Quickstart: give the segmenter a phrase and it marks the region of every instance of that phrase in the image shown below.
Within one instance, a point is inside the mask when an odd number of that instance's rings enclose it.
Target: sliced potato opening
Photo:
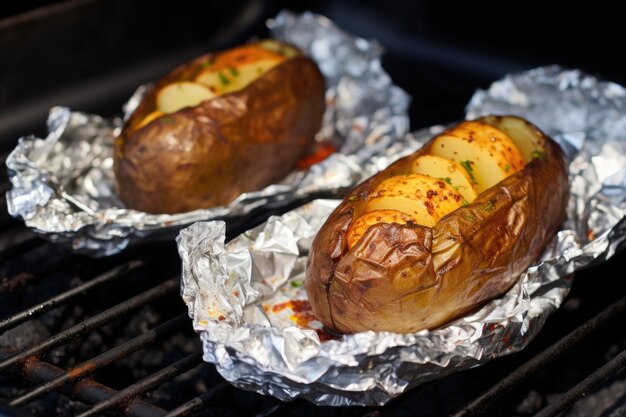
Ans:
[[[284,60],[276,59],[264,59],[258,61],[242,64],[237,67],[230,67],[219,70],[209,67],[203,71],[196,77],[196,81],[207,87],[217,95],[225,94],[243,89],[268,71],[282,62]]]
[[[508,117],[488,116],[481,119],[506,134],[516,145],[521,153],[526,163],[530,162],[534,158],[543,153],[545,149],[545,140],[543,136],[537,133],[535,128],[522,119],[515,117]]]
[[[277,53],[284,56],[289,59],[294,57],[298,55],[299,53],[297,49],[288,45],[277,42],[271,39],[265,39],[258,43],[259,46],[266,49]]]
[[[203,101],[243,89],[265,73],[286,60],[299,54],[296,48],[272,40],[265,40],[258,43],[241,46],[218,54],[200,65],[200,71],[193,80],[181,80],[167,85],[157,92],[155,112],[149,114],[138,124],[137,128],[143,127],[159,115],[175,112],[183,108],[195,106]]]
[[[538,134],[535,128],[523,120],[513,117],[490,116],[477,121],[463,122],[435,138],[428,149],[429,154],[421,155],[409,162],[407,175],[395,175],[381,182],[371,193],[365,205],[365,214],[355,220],[347,233],[348,244],[350,248],[364,235],[368,228],[377,223],[392,223],[405,224],[411,222],[432,228],[440,218],[462,206],[475,200],[479,194],[511,175],[524,168],[525,164],[534,158],[541,158],[545,149],[545,138]]]
[[[476,183],[476,189],[479,194],[494,185],[523,168],[524,164],[524,158],[515,144],[508,136],[499,130],[485,123],[473,121],[475,122],[464,122],[438,136],[433,142],[430,149],[430,154],[452,160],[462,165],[468,173],[472,181]]]
[[[239,66],[264,60],[274,60],[283,61],[287,58],[278,52],[265,47],[259,43],[240,46],[220,53],[215,56],[213,61],[207,63],[206,67],[215,70],[222,70],[230,68],[239,68]]]
[[[467,171],[456,162],[448,159],[432,155],[422,155],[414,160],[411,165],[411,173],[427,175],[431,177],[445,181],[458,191],[468,202],[472,202],[477,197],[477,193],[475,185],[472,181]]]
[[[165,114],[162,112],[157,110],[150,113],[141,120],[137,125],[136,129],[142,128],[152,121],[159,117],[163,116]]]
[[[432,227],[442,217],[461,206],[465,201],[462,195],[449,184],[442,180],[419,174],[411,174],[394,176],[383,181],[371,194],[366,204],[366,211],[371,212],[377,210],[398,210],[412,217],[417,224]]]
[[[365,214],[356,219],[349,228],[346,235],[347,239],[348,247],[351,248],[359,241],[369,228],[375,224],[382,223],[389,223],[406,224],[412,222],[417,223],[414,218],[398,210],[376,210]]]
[[[195,106],[204,101],[214,98],[216,95],[206,87],[198,83],[183,81],[169,84],[164,87],[157,93],[156,104],[158,111],[165,113],[170,113],[175,112],[186,107],[190,107]]]

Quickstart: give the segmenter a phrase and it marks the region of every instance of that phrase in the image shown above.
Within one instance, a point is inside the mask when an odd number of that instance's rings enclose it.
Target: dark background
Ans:
[[[43,132],[47,110],[54,105],[67,105],[74,109],[110,116],[120,114],[122,104],[138,84],[153,80],[181,62],[208,50],[227,47],[265,33],[264,21],[286,6],[294,11],[312,10],[326,15],[345,29],[366,38],[377,38],[387,50],[383,63],[395,81],[412,95],[411,119],[413,129],[462,118],[464,106],[477,87],[485,87],[508,72],[549,64],[580,68],[609,80],[626,83],[626,73],[621,54],[626,31],[621,14],[614,8],[597,1],[578,4],[567,1],[495,2],[389,1],[288,1],[233,0],[209,1],[91,0],[41,1],[3,3],[0,24],[0,145],[4,151],[9,150],[20,135]]]

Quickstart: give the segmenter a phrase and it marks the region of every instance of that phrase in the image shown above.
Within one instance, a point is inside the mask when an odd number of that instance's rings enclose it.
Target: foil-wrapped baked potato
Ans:
[[[355,188],[329,217],[314,240],[309,255],[306,274],[306,290],[314,313],[327,328],[336,332],[349,333],[370,330],[406,333],[435,328],[475,309],[506,292],[530,264],[535,261],[563,221],[568,194],[568,180],[564,157],[559,146],[528,121],[514,116],[488,116],[472,121],[463,122],[438,135],[419,151],[401,159]]]
[[[118,194],[127,207],[150,213],[175,213],[227,204],[245,192],[258,190],[281,179],[296,166],[299,159],[309,152],[320,127],[325,105],[325,82],[315,63],[293,46],[273,40],[264,40],[221,52],[204,55],[176,69],[155,84],[129,118],[115,142],[114,163]]]

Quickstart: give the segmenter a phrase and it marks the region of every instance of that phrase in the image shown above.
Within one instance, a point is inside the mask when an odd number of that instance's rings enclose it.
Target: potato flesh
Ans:
[[[506,118],[495,116],[484,117],[484,121],[504,133],[515,143],[522,155],[526,164],[534,158],[543,154],[545,144],[542,136],[534,133],[533,128],[529,127],[528,122],[524,120],[515,118]]]
[[[298,55],[298,51],[294,48],[288,45],[282,44],[275,41],[271,39],[267,39],[259,42],[258,46],[277,53],[284,56],[289,59]]]
[[[366,207],[366,212],[374,210],[399,210],[413,216],[416,224],[433,227],[440,218],[462,205],[470,203],[482,192],[523,168],[525,164],[525,157],[519,149],[517,141],[530,156],[536,154],[539,144],[535,143],[538,139],[532,133],[528,133],[528,127],[516,118],[504,123],[498,117],[485,122],[479,121],[464,122],[445,132],[434,140],[428,154],[419,156],[411,163],[409,172],[447,183],[463,197],[459,205],[456,195],[449,195],[448,199],[436,202],[424,201],[423,197],[428,190],[435,191],[431,182],[421,179],[410,186],[402,183],[407,181],[406,176],[398,176],[387,179],[373,192]],[[515,133],[523,132],[515,142],[502,131],[495,127],[501,125]],[[361,224],[358,217],[355,222]]]
[[[464,200],[461,194],[445,181],[419,174],[411,174],[394,176],[383,181],[374,191],[368,200],[366,206],[366,211],[371,212],[377,210],[399,210],[415,219],[415,223],[429,227],[433,226],[439,219],[462,205]]]
[[[411,216],[397,210],[374,210],[359,217],[350,227],[347,232],[347,239],[348,247],[352,248],[362,237],[372,225],[380,223],[390,223],[405,224],[417,221]]]
[[[210,68],[200,73],[196,79],[197,82],[206,86],[217,95],[225,94],[243,89],[257,79],[261,75],[265,73],[283,61],[278,59],[265,59],[258,61],[241,65],[237,68],[233,67],[221,70],[215,70]]]
[[[171,83],[159,91],[156,98],[157,108],[159,112],[166,113],[172,113],[187,107],[193,107],[204,101],[215,97],[214,93],[206,87],[198,83],[188,82],[181,82]],[[148,123],[145,117],[141,125]],[[147,117],[151,116],[150,113]]]
[[[477,193],[475,185],[466,171],[458,163],[448,159],[432,155],[422,155],[414,160],[411,166],[411,173],[427,175],[434,178],[441,179],[447,182],[458,191],[464,197],[467,202],[471,202],[477,197]]]
[[[138,129],[145,126],[146,125],[152,121],[166,114],[158,110],[157,110],[150,113],[138,124],[136,128]]]
[[[524,165],[524,158],[513,141],[501,131],[485,123],[479,122],[464,122],[456,127],[444,133],[435,139],[431,147],[431,154],[456,161],[462,165],[476,182],[477,190],[479,194],[511,175],[522,169]]]

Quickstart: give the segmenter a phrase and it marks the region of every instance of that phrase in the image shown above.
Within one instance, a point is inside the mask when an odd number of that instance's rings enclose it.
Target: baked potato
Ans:
[[[517,280],[520,274],[536,259],[563,221],[568,193],[568,181],[564,158],[559,146],[528,121],[514,116],[487,116],[474,121],[460,123],[437,136],[419,151],[396,162],[353,189],[326,221],[312,243],[306,269],[306,289],[311,306],[318,319],[330,330],[342,333],[365,331],[413,332],[438,327],[475,309],[506,292]]]
[[[115,141],[114,163],[118,194],[127,207],[150,213],[175,213],[227,204],[244,192],[260,189],[283,178],[311,148],[320,126],[325,106],[325,89],[324,80],[316,64],[293,46],[273,40],[264,40],[221,52],[204,55],[176,69],[155,84],[129,118]]]

